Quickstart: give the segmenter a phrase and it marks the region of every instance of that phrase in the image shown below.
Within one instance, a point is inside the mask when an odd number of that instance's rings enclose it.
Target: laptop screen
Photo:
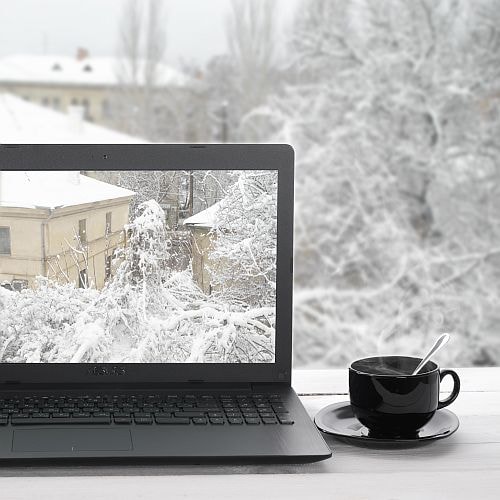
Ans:
[[[275,363],[275,329],[278,173],[272,170],[126,171],[0,171],[0,363]]]

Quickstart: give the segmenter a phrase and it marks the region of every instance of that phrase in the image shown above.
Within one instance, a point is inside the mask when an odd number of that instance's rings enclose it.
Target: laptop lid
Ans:
[[[132,383],[257,382],[290,383],[292,343],[293,148],[284,145],[4,145],[0,146],[0,373],[0,383]]]

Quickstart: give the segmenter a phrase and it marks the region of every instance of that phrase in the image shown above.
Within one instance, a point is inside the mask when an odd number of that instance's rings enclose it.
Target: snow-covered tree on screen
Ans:
[[[211,281],[214,291],[214,295],[240,301],[245,304],[262,306],[274,304],[276,291],[276,249],[277,227],[277,172],[271,171],[248,172],[241,171],[225,198],[219,203],[214,222],[214,239],[213,250],[210,257]]]
[[[0,362],[27,362],[31,363],[46,362],[55,362],[59,360],[63,344],[70,344],[74,339],[74,331],[79,317],[95,300],[98,294],[97,290],[77,288],[72,284],[61,285],[46,279],[40,278],[34,290],[24,290],[20,292],[12,292],[0,287]],[[77,347],[74,343],[69,348],[72,352]],[[70,361],[66,356],[65,361]]]
[[[228,253],[222,256],[214,255],[214,260],[225,259],[229,266],[224,272],[247,272],[241,281],[210,295],[201,290],[194,278],[191,267],[180,271],[170,263],[172,232],[165,223],[165,211],[155,199],[140,203],[130,221],[125,227],[126,237],[123,248],[115,253],[112,274],[102,291],[92,287],[77,288],[74,283],[61,284],[46,278],[39,278],[35,287],[16,292],[0,288],[0,361],[7,362],[238,362],[270,362],[274,361],[275,321],[274,293],[275,283],[275,243],[272,238],[276,231],[276,178],[264,171],[255,171],[243,176],[228,172],[227,177],[217,174],[210,178],[214,183],[204,195],[207,202],[215,203],[213,189],[225,186],[221,202],[228,210],[227,214],[222,211],[220,223],[229,230],[221,235],[220,243]],[[249,257],[253,252],[255,263],[250,262]],[[236,258],[239,250],[242,262]]]

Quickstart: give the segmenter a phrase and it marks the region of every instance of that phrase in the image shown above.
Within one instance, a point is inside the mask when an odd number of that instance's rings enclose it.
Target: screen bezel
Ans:
[[[291,146],[284,144],[144,144],[109,145],[0,145],[0,170],[216,170],[278,170],[277,257],[276,279],[277,283],[275,363],[224,364],[220,363],[150,363],[146,364],[130,363],[0,363],[0,383],[54,383],[79,384],[118,383],[122,384],[217,382],[248,383],[290,383],[292,358],[293,239],[294,151]]]

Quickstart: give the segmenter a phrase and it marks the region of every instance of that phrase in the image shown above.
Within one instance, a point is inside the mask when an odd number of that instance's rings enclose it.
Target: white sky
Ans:
[[[70,55],[74,55],[77,46],[87,47],[93,55],[114,55],[116,51],[117,26],[124,0],[0,0],[0,56],[17,53],[41,54],[45,52]],[[202,63],[215,54],[223,53],[226,47],[224,25],[230,0],[165,0],[167,15],[167,61],[174,63],[180,60]],[[267,0],[278,2],[281,24],[285,25],[292,16],[298,0]]]

